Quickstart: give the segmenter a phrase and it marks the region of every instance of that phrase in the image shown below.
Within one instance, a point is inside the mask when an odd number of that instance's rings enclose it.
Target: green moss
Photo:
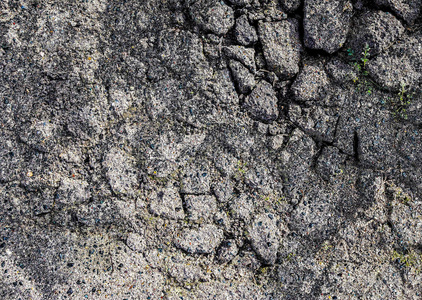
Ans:
[[[391,258],[391,260],[396,262],[405,267],[411,269],[417,273],[417,274],[421,273],[422,269],[422,255],[418,253],[417,254],[414,250],[410,250],[407,254],[403,254],[398,252],[395,250],[393,250]]]

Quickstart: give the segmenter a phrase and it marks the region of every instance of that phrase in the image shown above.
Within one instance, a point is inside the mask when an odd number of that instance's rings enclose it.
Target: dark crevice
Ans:
[[[355,130],[353,138],[353,154],[355,161],[359,163],[360,161],[360,149],[358,133]]]

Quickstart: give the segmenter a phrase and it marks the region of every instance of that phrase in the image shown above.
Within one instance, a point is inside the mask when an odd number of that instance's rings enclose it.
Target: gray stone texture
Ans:
[[[243,66],[240,62],[233,60],[229,62],[229,64],[232,74],[238,90],[240,93],[245,94],[249,93],[255,86],[255,79],[253,75],[254,74],[251,74],[247,68]]]
[[[422,177],[422,95],[421,91],[422,43],[420,0],[335,1],[267,0],[145,0],[29,1],[0,1],[0,299],[422,299],[421,215]],[[362,60],[365,43],[370,47],[366,60]]]
[[[405,29],[401,22],[390,13],[382,11],[364,11],[356,20],[351,33],[350,44],[358,58],[361,57],[361,53],[364,49],[366,44],[371,48],[370,54],[373,56],[383,51],[392,44],[403,34]]]
[[[326,94],[326,89],[329,82],[327,75],[325,71],[321,66],[315,65],[310,65],[306,64],[293,83],[292,88],[295,98],[298,101],[321,100]]]
[[[235,31],[236,41],[242,45],[247,46],[256,43],[258,40],[258,38],[256,30],[253,26],[250,25],[247,15],[243,15],[237,19],[236,20]]]
[[[407,22],[407,23],[412,24],[418,16],[420,11],[421,4],[421,0],[376,0],[375,3],[381,8],[387,8],[391,10],[401,18]]]
[[[350,0],[333,1],[315,0],[304,0],[304,19],[303,23],[304,31],[304,43],[306,47],[313,49],[321,49],[331,54],[342,48],[346,40],[353,13],[353,6]]]
[[[275,92],[272,87],[269,83],[265,81],[261,81],[247,98],[245,102],[245,106],[251,114],[252,117],[266,122],[275,120],[278,117],[277,100]]]
[[[255,217],[249,232],[252,245],[253,248],[263,260],[267,264],[274,264],[276,260],[277,256],[277,249],[279,245],[279,233],[274,216],[270,214],[266,215],[262,214]]]
[[[286,20],[275,22],[260,22],[258,27],[259,37],[262,44],[266,63],[269,70],[274,72],[279,76],[283,78],[290,78],[299,72],[299,68],[301,44],[299,38],[298,25],[297,21],[289,19],[290,20]]]
[[[207,254],[215,252],[215,248],[220,244],[223,238],[223,232],[214,225],[204,225],[197,229],[186,229],[181,232],[179,236],[175,240],[175,246],[189,253],[196,254]]]
[[[190,12],[191,16],[195,23],[199,25],[202,29],[206,31],[210,31],[218,35],[226,34],[228,30],[232,28],[234,24],[234,14],[233,9],[222,2],[218,2],[207,0],[199,0],[195,1],[189,1],[191,2],[195,2],[190,5]]]

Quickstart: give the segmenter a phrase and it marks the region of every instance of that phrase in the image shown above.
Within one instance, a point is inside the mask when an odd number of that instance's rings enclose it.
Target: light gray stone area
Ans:
[[[331,54],[340,49],[345,44],[353,13],[353,7],[352,2],[347,0],[336,1],[304,0],[304,20],[303,24],[304,28],[304,42],[305,46],[314,49],[321,49]]]
[[[129,195],[133,195],[137,184],[138,184],[137,175],[137,170],[135,169],[129,156],[121,150],[117,148],[112,148],[106,155],[102,166],[106,169],[106,176],[111,187],[114,193],[118,194]]]
[[[269,264],[274,264],[276,260],[277,256],[277,249],[279,245],[279,234],[274,217],[271,213],[267,215],[258,215],[253,221],[252,226],[250,230],[250,236],[253,249],[254,248],[258,255],[262,257],[264,263]]]
[[[325,90],[329,82],[327,75],[324,69],[317,65],[305,65],[300,74],[296,78],[292,86],[292,89],[296,100],[299,101],[320,100],[326,96],[326,92]]]
[[[165,218],[176,219],[184,219],[184,212],[182,204],[182,200],[177,190],[173,188],[169,187],[170,188],[161,189],[156,191],[152,191],[147,199],[150,203],[149,204],[149,210],[154,214]]]
[[[422,88],[422,25],[420,0],[333,1],[315,0],[126,0],[58,1],[36,0],[14,1],[0,1],[0,299],[267,299],[386,299],[422,299]]]
[[[232,28],[234,24],[234,14],[233,9],[222,2],[218,2],[206,0],[199,0],[197,1],[187,1],[189,2],[194,2],[190,4],[190,12],[191,16],[195,23],[199,25],[203,30],[210,31],[218,35],[226,34],[228,30]]]
[[[265,59],[268,66],[269,70],[284,78],[291,78],[299,72],[299,68],[301,44],[299,39],[298,24],[296,20],[282,20],[284,21],[272,22],[260,22],[258,28],[260,42],[262,43]]]
[[[223,232],[214,225],[204,225],[197,229],[184,229],[180,234],[180,236],[175,239],[175,246],[189,253],[196,254],[207,254],[215,252],[215,248],[219,245],[223,238]]]
[[[214,196],[206,195],[186,195],[184,200],[189,220],[200,223],[204,222],[206,220],[212,219],[217,210],[217,204],[216,200]]]

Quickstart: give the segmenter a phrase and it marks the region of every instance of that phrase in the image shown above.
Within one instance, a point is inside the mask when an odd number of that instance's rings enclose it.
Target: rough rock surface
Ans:
[[[357,20],[353,27],[350,43],[356,54],[359,55],[363,50],[366,44],[371,48],[371,55],[377,54],[388,47],[398,39],[403,33],[405,29],[402,23],[390,13],[382,11],[365,11]]]
[[[191,16],[195,23],[199,25],[203,30],[210,31],[218,35],[224,34],[233,27],[234,23],[234,14],[233,9],[222,2],[218,2],[206,0],[199,0],[195,1],[187,1],[190,2],[194,2],[190,7]]]
[[[325,89],[329,83],[328,78],[324,69],[319,66],[315,65],[305,65],[300,74],[296,78],[292,86],[292,89],[296,100],[298,101],[321,100],[325,95]]]
[[[271,121],[275,120],[278,116],[277,100],[276,95],[271,85],[265,81],[261,81],[247,98],[245,102],[245,106],[247,107],[250,112],[252,117],[257,118],[263,121]]]
[[[258,41],[258,37],[256,31],[254,27],[250,25],[247,15],[243,15],[237,19],[236,20],[235,32],[236,40],[241,44],[245,46],[256,43]]]
[[[279,234],[273,214],[267,215],[258,215],[253,221],[252,226],[250,230],[250,235],[252,246],[258,254],[262,258],[264,263],[269,264],[274,264],[277,257],[277,249],[279,245]]]
[[[262,44],[265,58],[269,70],[284,78],[290,78],[299,72],[300,52],[301,47],[298,30],[298,23],[294,20],[285,20],[277,22],[261,22],[258,27],[259,34],[259,38]]]
[[[346,40],[353,13],[353,7],[351,2],[347,0],[337,1],[305,0],[304,3],[304,42],[305,46],[314,49],[321,49],[331,54],[333,53],[342,47]]]
[[[198,254],[207,254],[212,253],[215,249],[220,243],[223,237],[223,232],[214,225],[205,225],[197,229],[185,229],[180,233],[180,237],[176,238],[175,243],[176,247],[180,248],[184,250],[189,253]]]
[[[422,4],[420,0],[376,0],[375,3],[381,7],[379,8],[387,8],[391,10],[408,23],[413,23],[418,16],[420,11],[421,4]]]
[[[248,69],[239,62],[234,60],[232,60],[229,64],[231,70],[233,75],[234,80],[238,89],[240,93],[245,94],[249,93],[255,86],[255,80],[253,74],[250,73]]]
[[[280,1],[281,5],[286,12],[292,13],[298,9],[302,2],[302,0],[282,0]]]
[[[0,299],[395,299],[422,299],[422,167],[422,73],[422,21],[420,17],[420,0],[379,0],[375,1],[263,0],[108,0],[74,1],[21,0],[0,2]],[[362,55],[366,43],[370,49]]]

